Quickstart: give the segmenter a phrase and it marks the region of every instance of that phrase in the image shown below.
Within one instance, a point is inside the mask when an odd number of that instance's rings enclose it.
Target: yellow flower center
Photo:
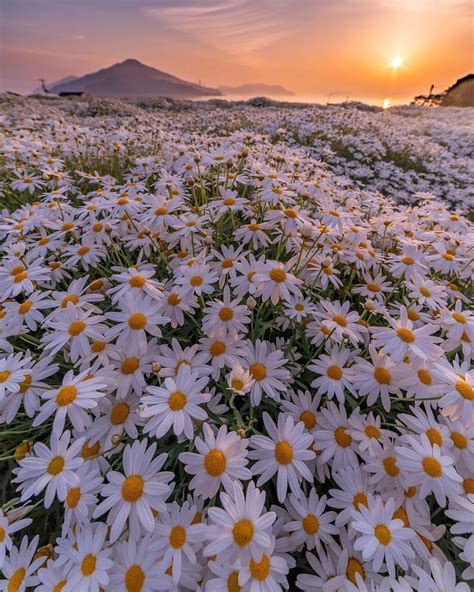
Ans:
[[[226,470],[227,462],[226,458],[224,454],[220,449],[214,449],[209,451],[206,455],[204,459],[204,467],[208,474],[213,477],[218,477],[222,475]]]
[[[249,369],[252,376],[256,381],[260,381],[265,379],[267,374],[266,367],[262,364],[257,362],[257,363],[252,364]]]
[[[66,308],[69,302],[75,305],[79,302],[79,299],[77,295],[73,294],[64,297],[61,303],[61,308]]]
[[[332,320],[342,327],[346,327],[348,323],[347,322],[346,318],[344,316],[336,314],[332,318]]]
[[[415,262],[415,261],[412,257],[406,256],[401,258],[401,260],[404,265],[409,266],[413,265]]]
[[[283,269],[279,268],[275,268],[270,271],[270,277],[273,281],[277,283],[281,283],[285,281],[287,273]]]
[[[141,592],[145,581],[145,573],[139,565],[135,564],[128,568],[125,574],[125,582],[126,592]]]
[[[76,508],[80,500],[81,496],[81,491],[80,487],[74,487],[69,490],[69,491],[66,498],[66,503],[68,507],[68,508],[72,509]]]
[[[467,478],[463,480],[463,484],[464,492],[467,494],[474,494],[474,479],[472,476],[471,478]]]
[[[175,549],[179,549],[179,548],[183,547],[186,541],[186,531],[184,527],[180,525],[177,525],[172,528],[170,532],[169,538],[169,542],[171,546]]]
[[[227,583],[227,592],[241,592],[241,587],[238,582],[238,573],[239,572],[235,571],[228,576]]]
[[[468,446],[468,440],[462,433],[458,432],[452,432],[451,436],[451,440],[452,440],[455,447],[461,450],[465,450]]]
[[[361,563],[356,559],[352,557],[348,559],[346,570],[346,576],[354,585],[358,585],[357,584],[356,574],[359,574],[365,580],[365,571]]]
[[[234,263],[234,260],[230,258],[229,258],[222,260],[222,265],[221,263],[222,268],[227,269],[233,267]]]
[[[293,219],[298,217],[298,215],[297,211],[291,208],[286,208],[288,209],[283,210],[283,212],[285,216]]]
[[[396,459],[393,457],[386,457],[383,461],[383,465],[386,472],[390,477],[396,477],[399,475],[400,471],[397,465],[396,464]]]
[[[62,591],[64,587],[67,583],[67,580],[65,579],[57,583],[53,588],[53,592],[62,592]]]
[[[144,314],[140,313],[134,313],[129,317],[128,322],[129,327],[133,330],[143,330],[147,324],[147,318]]]
[[[457,322],[462,324],[466,324],[467,322],[466,317],[460,313],[456,312],[452,312],[451,315],[453,319]]]
[[[270,560],[268,555],[264,554],[262,558],[258,563],[251,559],[249,565],[252,578],[258,581],[262,581],[266,580],[270,572]]]
[[[442,475],[442,465],[437,459],[433,457],[428,456],[423,458],[422,463],[423,468],[426,474],[433,478],[440,478]]]
[[[91,554],[87,554],[83,559],[81,563],[81,573],[86,577],[90,576],[94,573],[96,569],[96,565],[97,561],[95,556]]]
[[[127,358],[122,362],[121,367],[121,372],[124,374],[129,375],[134,373],[138,368],[140,364],[140,360],[138,358],[134,357],[129,357],[131,358]]]
[[[415,334],[409,329],[403,327],[399,327],[396,332],[401,341],[405,343],[413,343],[415,340]]]
[[[226,350],[226,347],[224,342],[220,341],[215,341],[215,342],[211,344],[209,350],[212,356],[219,356],[223,354]]]
[[[352,442],[352,437],[347,433],[346,429],[342,426],[341,426],[336,429],[334,433],[335,439],[337,443],[339,446],[344,448],[350,446]]]
[[[146,280],[143,276],[139,275],[135,275],[131,276],[128,282],[131,287],[136,288],[141,288],[146,284]]]
[[[68,331],[71,336],[77,336],[85,330],[86,326],[85,322],[81,320],[73,321],[70,325]]]
[[[314,413],[308,410],[306,410],[301,413],[299,417],[299,420],[304,422],[305,428],[309,430],[310,429],[314,428],[316,424],[316,417]]]
[[[139,475],[132,475],[124,480],[122,487],[122,496],[124,500],[130,503],[134,503],[138,501],[142,496],[144,491],[144,486],[145,484],[143,478]]]
[[[302,521],[304,531],[308,534],[312,535],[316,534],[319,530],[320,524],[318,518],[313,514],[308,514]]]
[[[76,400],[77,396],[77,388],[73,385],[67,385],[59,389],[55,400],[58,407],[66,406],[72,404]]]
[[[401,520],[404,524],[404,526],[408,528],[409,526],[409,521],[408,516],[406,511],[403,507],[399,507],[394,513],[392,519],[397,519]]]
[[[27,279],[28,275],[26,271],[19,273],[18,274],[14,276],[14,283],[20,283],[26,279]]]
[[[26,572],[25,568],[20,567],[12,574],[8,582],[7,592],[18,592],[25,578]]]
[[[372,425],[368,425],[365,429],[365,433],[369,438],[378,440],[381,436],[381,432],[380,431],[376,426]]]
[[[327,368],[327,376],[333,380],[339,380],[342,378],[343,374],[343,370],[339,367],[335,365],[332,365]]]
[[[416,486],[411,486],[406,490],[404,492],[405,497],[410,498],[414,497],[417,491],[417,490]]]
[[[90,248],[86,246],[81,246],[77,251],[77,253],[79,256],[83,256],[89,252],[90,250]]]
[[[169,397],[168,402],[169,408],[173,411],[178,411],[184,408],[187,402],[187,396],[180,391],[174,391]]]
[[[304,305],[300,303],[295,304],[295,307],[294,307],[296,311],[300,312],[304,311]]]
[[[234,315],[233,311],[231,308],[227,307],[223,307],[219,312],[219,317],[223,322],[227,322],[233,319]]]
[[[240,389],[241,391],[244,386],[244,382],[241,380],[237,378],[233,378],[231,382],[231,387],[235,390],[239,391]]]
[[[11,375],[11,372],[7,370],[0,372],[0,384],[2,384],[6,382]]]
[[[30,301],[28,300],[19,305],[18,312],[21,315],[26,315],[30,310],[33,305],[34,304]]]
[[[407,316],[409,320],[414,321],[415,321],[419,320],[420,316],[418,312],[417,311],[413,309],[409,309],[407,312]]]
[[[64,468],[65,464],[64,457],[60,456],[56,456],[50,460],[47,471],[51,475],[56,476],[62,472]]]
[[[100,450],[100,443],[99,441],[89,446],[88,442],[85,442],[83,446],[81,451],[83,459],[87,460],[96,456],[97,456]]]
[[[196,287],[198,287],[202,285],[203,281],[202,277],[198,276],[193,276],[192,278],[191,276],[190,282],[191,286]]]
[[[431,292],[426,288],[425,287],[421,287],[420,290],[420,292],[424,297],[429,298],[431,296]]]
[[[419,369],[417,372],[418,377],[421,383],[428,386],[432,384],[432,379],[430,373],[424,369]]]
[[[112,410],[110,418],[112,425],[122,425],[128,419],[130,408],[127,403],[122,402],[116,405]]]
[[[4,541],[6,537],[6,533],[4,529],[1,526],[0,528],[0,543],[1,545]]]
[[[431,444],[432,445],[436,444],[441,447],[443,443],[443,440],[441,435],[439,431],[432,427],[426,430],[426,435],[428,438]]]
[[[389,545],[392,539],[391,533],[388,527],[384,524],[378,524],[374,530],[374,535],[381,545],[385,546]]]
[[[360,510],[359,509],[359,506],[362,505],[368,508],[368,500],[367,495],[363,492],[358,492],[354,495],[353,502],[353,506],[356,511]]]
[[[464,380],[459,380],[455,385],[456,390],[463,399],[470,401],[474,401],[474,388]]]
[[[293,459],[293,447],[289,442],[285,441],[278,441],[275,446],[275,457],[278,463],[283,465],[287,465],[291,463]]]
[[[387,385],[391,383],[391,373],[386,368],[382,367],[377,367],[374,371],[374,377],[379,384],[383,385]]]
[[[235,523],[232,532],[234,541],[237,546],[241,547],[245,547],[251,543],[253,539],[254,533],[254,528],[253,524],[250,520],[246,519],[242,519]]]
[[[380,287],[378,284],[374,283],[368,283],[367,285],[367,289],[372,292],[378,292],[380,291]]]
[[[91,349],[93,353],[98,353],[102,352],[105,348],[108,342],[100,340],[96,340],[91,343]]]

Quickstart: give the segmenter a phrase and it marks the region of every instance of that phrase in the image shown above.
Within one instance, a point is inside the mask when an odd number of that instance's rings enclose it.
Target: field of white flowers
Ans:
[[[400,107],[384,111],[357,105],[303,107],[260,101],[238,104],[143,101],[21,99],[3,96],[0,105],[0,591],[11,592],[277,592],[288,589],[309,592],[468,592],[474,580],[474,263],[472,110]]]

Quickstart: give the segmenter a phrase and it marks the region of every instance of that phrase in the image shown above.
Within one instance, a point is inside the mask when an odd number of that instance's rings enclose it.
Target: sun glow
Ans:
[[[398,69],[403,63],[403,61],[400,55],[395,55],[390,61],[390,67],[394,69]]]

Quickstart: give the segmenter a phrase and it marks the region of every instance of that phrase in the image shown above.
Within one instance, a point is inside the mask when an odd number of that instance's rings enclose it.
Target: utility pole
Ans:
[[[41,82],[42,88],[45,94],[49,94],[50,92],[45,85],[45,79],[37,79]]]

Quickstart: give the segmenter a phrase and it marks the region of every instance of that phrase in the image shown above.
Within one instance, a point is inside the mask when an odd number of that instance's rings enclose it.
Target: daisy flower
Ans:
[[[121,592],[156,592],[162,573],[154,555],[150,551],[152,543],[152,538],[150,534],[138,540],[136,540],[131,537],[126,541],[118,544],[114,558],[114,564],[110,574],[110,583],[111,589]]]
[[[371,406],[380,398],[385,411],[389,411],[391,406],[390,395],[401,396],[401,392],[398,385],[398,378],[395,372],[397,365],[392,362],[391,358],[382,352],[378,352],[372,343],[369,348],[370,361],[359,357],[355,357],[355,362],[351,369],[353,374],[353,387],[357,392],[359,397],[367,396],[367,405]]]
[[[286,577],[290,568],[294,566],[294,562],[288,563],[289,556],[277,555],[274,550],[275,542],[273,541],[268,553],[263,554],[259,562],[251,558],[247,566],[242,568],[239,573],[238,580],[238,585],[247,588],[253,592],[279,592],[288,589],[288,582]]]
[[[236,481],[234,483],[232,496],[224,492],[219,495],[224,508],[212,507],[208,509],[208,516],[211,523],[207,529],[206,538],[210,541],[204,549],[204,555],[209,556],[216,555],[218,562],[232,562],[240,559],[244,564],[252,559],[260,562],[264,554],[270,551],[272,542],[270,534],[272,525],[277,517],[274,512],[264,512],[265,493],[256,488],[254,482],[250,481],[245,494],[240,483]]]
[[[354,543],[354,548],[362,553],[364,561],[371,562],[373,570],[378,573],[384,570],[384,562],[390,575],[395,576],[395,566],[399,565],[402,569],[408,569],[408,559],[412,559],[416,556],[408,542],[415,536],[414,530],[404,527],[402,520],[392,519],[394,511],[394,501],[392,497],[384,504],[380,497],[370,498],[368,506],[359,506],[359,511],[354,513],[354,517],[351,524],[352,528],[361,534]]]
[[[229,390],[238,395],[243,395],[251,390],[255,382],[251,375],[250,371],[245,371],[239,363],[236,363],[233,368],[231,372],[226,376],[226,379]]]
[[[70,348],[69,354],[72,362],[76,362],[80,358],[86,358],[90,352],[90,348],[89,341],[100,340],[106,328],[102,322],[106,318],[101,315],[93,315],[91,310],[84,310],[68,302],[66,309],[57,310],[52,319],[46,321],[45,326],[52,331],[44,334],[42,338],[42,342],[45,350],[49,355],[53,356],[68,344]]]
[[[245,348],[244,359],[250,373],[255,382],[251,391],[251,401],[253,405],[259,405],[261,401],[263,393],[273,399],[279,400],[281,391],[285,391],[287,387],[283,381],[290,381],[291,375],[287,369],[283,367],[287,362],[282,352],[278,349],[271,351],[269,342],[257,339],[255,343],[248,341],[245,342]]]
[[[160,304],[150,297],[146,296],[141,299],[134,299],[129,293],[120,301],[121,312],[109,312],[106,316],[117,324],[106,330],[106,338],[117,338],[117,346],[125,348],[132,355],[145,353],[147,349],[147,334],[157,337],[161,337],[161,332],[158,326],[168,323],[170,318],[159,315]]]
[[[185,471],[193,476],[189,486],[192,491],[206,499],[214,497],[222,484],[227,492],[232,494],[234,480],[249,480],[253,474],[245,467],[248,463],[247,456],[247,450],[248,440],[240,438],[236,432],[227,432],[227,426],[221,426],[216,436],[207,423],[203,424],[204,439],[197,437],[193,441],[199,453],[184,452],[179,455],[179,459],[185,466]]]
[[[315,456],[313,451],[309,449],[313,439],[311,435],[307,433],[303,422],[299,422],[295,425],[293,418],[289,416],[285,418],[281,413],[278,417],[278,426],[273,422],[268,413],[264,412],[263,421],[269,437],[257,435],[251,437],[250,444],[254,450],[249,452],[249,458],[259,461],[252,466],[252,473],[260,476],[257,482],[257,487],[261,486],[277,473],[277,496],[280,503],[284,502],[287,493],[288,485],[295,496],[299,497],[302,493],[300,485],[303,476],[310,483],[313,479],[312,473],[304,462],[313,460]]]
[[[290,533],[290,538],[293,545],[297,547],[304,543],[307,549],[311,550],[314,548],[321,549],[323,543],[330,546],[334,544],[333,535],[339,534],[339,529],[333,524],[336,517],[336,512],[331,511],[325,512],[327,501],[327,497],[323,495],[320,499],[313,487],[307,497],[303,495],[298,498],[293,494],[290,495],[286,507],[293,520],[284,525],[283,530]]]
[[[441,563],[436,557],[429,560],[430,575],[419,567],[421,566],[414,565],[413,569],[417,574],[419,578],[418,587],[419,590],[426,590],[426,592],[440,592],[443,590],[448,590],[452,592],[469,592],[469,585],[466,583],[457,583],[454,565],[448,561]]]
[[[188,366],[184,364],[178,371],[177,375],[174,379],[169,377],[165,378],[162,387],[151,386],[146,389],[151,395],[145,395],[141,400],[143,407],[140,414],[141,418],[148,419],[144,428],[144,433],[151,433],[157,438],[164,436],[172,426],[175,436],[183,434],[190,440],[193,436],[194,428],[192,419],[204,421],[207,417],[207,413],[199,406],[209,401],[211,394],[202,392],[208,382],[208,377],[198,378],[198,374],[191,371]]]
[[[453,467],[453,458],[449,455],[442,455],[440,447],[436,444],[432,444],[424,433],[419,437],[407,435],[403,446],[397,446],[395,450],[398,456],[397,463],[401,470],[403,470],[406,481],[409,486],[419,486],[419,496],[424,498],[433,491],[437,502],[441,506],[445,506],[447,497],[451,498],[461,492],[462,478]]]
[[[159,567],[163,572],[171,564],[173,581],[176,585],[180,580],[183,557],[187,557],[191,563],[197,563],[195,551],[204,536],[206,525],[194,522],[197,506],[190,506],[187,501],[181,507],[175,502],[172,504],[168,504],[167,511],[160,513],[155,529],[156,537],[151,545],[151,549],[158,552],[162,557],[160,561]]]
[[[322,463],[326,463],[331,459],[333,471],[337,471],[345,466],[350,465],[358,464],[357,457],[354,450],[355,444],[349,432],[346,409],[342,406],[337,407],[333,402],[329,402],[328,406],[318,414],[318,420],[313,435],[314,437],[315,449],[321,453],[320,459]]]
[[[406,306],[400,306],[400,318],[397,320],[389,316],[387,318],[391,328],[381,327],[372,327],[373,339],[373,343],[376,348],[382,347],[384,352],[389,355],[395,363],[402,362],[406,354],[412,353],[416,356],[425,360],[429,360],[439,357],[443,354],[443,349],[436,344],[442,342],[441,338],[432,335],[439,330],[435,325],[427,324],[416,329],[413,328],[413,323],[408,317]]]
[[[434,364],[433,374],[443,386],[442,396],[438,402],[439,407],[443,410],[443,414],[453,420],[461,418],[463,421],[472,422],[474,418],[474,371],[469,369],[468,361],[459,365],[456,361],[453,368],[447,361],[443,361]]]
[[[240,304],[241,298],[231,300],[231,294],[229,286],[225,286],[222,300],[214,300],[208,306],[203,309],[203,314],[202,329],[206,334],[211,335],[215,334],[218,330],[223,328],[228,332],[241,332],[245,333],[249,330],[245,327],[250,321],[248,308],[244,305]]]
[[[39,580],[36,574],[37,570],[47,559],[43,556],[35,557],[39,539],[39,536],[35,536],[29,544],[27,536],[22,538],[19,548],[13,546],[10,551],[9,555],[5,560],[2,569],[4,579],[0,579],[0,590],[7,592],[22,592],[29,587],[36,586]]]
[[[0,358],[0,403],[2,403],[8,393],[15,393],[19,392],[24,381],[25,374],[29,372],[29,367],[32,362],[31,357],[25,356],[21,353],[13,354]]]
[[[255,278],[255,282],[259,285],[255,294],[261,296],[263,303],[270,299],[273,305],[277,305],[281,297],[288,302],[292,296],[299,297],[303,296],[298,286],[302,283],[302,280],[293,275],[290,270],[291,264],[285,264],[278,261],[267,260],[265,263],[260,263]]]
[[[373,493],[374,488],[369,485],[365,472],[361,472],[360,466],[356,465],[352,467],[343,468],[337,472],[333,472],[333,479],[339,488],[329,489],[329,496],[328,505],[338,510],[335,520],[336,526],[344,526],[353,519],[353,511],[358,511],[361,505],[368,507],[368,499]]]
[[[5,559],[7,551],[11,554],[12,545],[13,543],[11,535],[28,526],[32,523],[32,519],[28,518],[17,520],[15,520],[13,514],[9,514],[0,509],[0,569],[2,569]]]
[[[337,301],[332,302],[323,300],[318,304],[320,304],[323,310],[315,314],[322,319],[322,322],[332,335],[334,339],[341,343],[343,339],[348,339],[354,346],[363,339],[361,334],[366,332],[366,328],[362,325],[358,323],[360,317],[358,313],[354,311],[350,312],[351,303],[347,301],[342,304]]]
[[[323,354],[316,360],[314,364],[310,364],[307,368],[316,374],[321,376],[311,382],[311,387],[316,389],[318,395],[326,394],[328,399],[332,399],[335,395],[339,403],[343,404],[345,401],[345,396],[344,391],[346,390],[355,395],[355,391],[352,382],[355,375],[353,369],[346,366],[351,357],[351,351],[344,348],[333,347],[329,355]]]
[[[74,376],[74,370],[69,370],[64,376],[62,384],[60,388],[43,392],[41,397],[45,400],[33,422],[34,427],[42,424],[54,413],[53,430],[59,434],[63,431],[66,419],[69,418],[74,428],[81,432],[93,421],[87,410],[96,408],[99,399],[105,396],[104,390],[107,386],[107,381],[99,376],[90,378],[90,372],[86,371]]]
[[[109,572],[112,568],[113,562],[110,557],[112,553],[112,548],[104,548],[105,539],[107,534],[107,526],[102,523],[93,523],[77,529],[75,544],[64,549],[63,554],[68,566],[68,580],[60,592],[76,592],[80,590],[86,592],[100,592],[101,588],[105,590],[109,582]]]
[[[59,438],[53,431],[51,437],[50,448],[40,442],[34,444],[32,455],[26,457],[19,461],[19,468],[13,470],[16,476],[13,482],[20,484],[18,488],[21,492],[21,501],[27,501],[33,496],[37,496],[46,488],[44,500],[44,506],[49,509],[55,497],[64,502],[68,487],[77,485],[79,481],[77,470],[83,463],[80,452],[85,439],[79,437],[69,446],[71,435],[69,431],[65,431]]]
[[[148,441],[145,439],[141,441],[135,440],[132,444],[125,447],[123,455],[123,468],[124,474],[116,471],[110,471],[107,475],[108,483],[101,489],[101,494],[105,499],[97,506],[92,517],[97,518],[108,512],[107,523],[110,527],[110,541],[113,542],[118,539],[128,521],[131,535],[136,538],[144,531],[151,532],[155,526],[155,518],[152,510],[165,511],[165,501],[172,489],[168,484],[174,476],[170,472],[159,473],[167,458],[165,452],[154,459],[157,444],[153,443],[148,448]]]

